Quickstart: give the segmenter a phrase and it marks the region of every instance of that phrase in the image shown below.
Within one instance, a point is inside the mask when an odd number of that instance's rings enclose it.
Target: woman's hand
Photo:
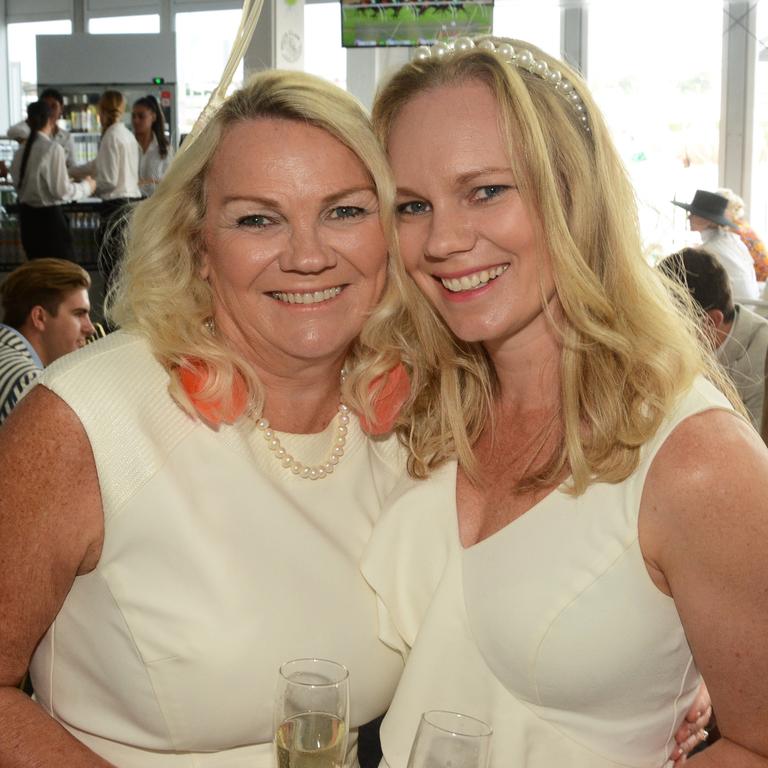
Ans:
[[[696,746],[707,739],[708,733],[705,729],[712,715],[711,701],[705,684],[703,682],[696,697],[686,715],[685,719],[675,734],[677,745],[670,755],[670,759],[674,760],[675,768],[680,768],[685,762],[687,757]]]

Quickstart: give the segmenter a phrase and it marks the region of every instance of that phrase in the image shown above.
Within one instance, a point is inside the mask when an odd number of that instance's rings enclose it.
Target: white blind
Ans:
[[[6,0],[6,22],[9,23],[50,20],[55,19],[71,19],[73,15],[73,0]]]
[[[172,5],[174,12],[206,11],[215,10],[219,10],[242,9],[243,5],[242,0],[173,0]]]

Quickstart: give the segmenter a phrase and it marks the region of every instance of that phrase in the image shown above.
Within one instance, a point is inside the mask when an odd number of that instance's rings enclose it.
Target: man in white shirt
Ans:
[[[729,276],[734,299],[759,299],[760,295],[752,257],[744,244],[734,231],[735,226],[725,215],[728,199],[718,194],[697,189],[691,204],[672,201],[676,205],[688,211],[690,230],[699,232],[705,249],[717,258]]]
[[[69,132],[59,127],[57,123],[63,112],[63,96],[58,90],[51,88],[46,88],[38,98],[46,102],[51,109],[53,124],[51,139],[62,146],[65,152],[66,165],[68,169],[75,167],[75,148],[74,139]],[[7,134],[9,138],[13,138],[22,143],[29,137],[30,129],[26,121],[22,121],[8,128]]]

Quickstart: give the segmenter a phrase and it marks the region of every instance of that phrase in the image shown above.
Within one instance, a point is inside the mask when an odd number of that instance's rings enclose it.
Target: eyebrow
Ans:
[[[279,201],[268,197],[243,195],[232,195],[224,198],[223,203],[225,205],[236,202],[246,202],[253,203],[271,208],[280,209],[281,205]],[[356,186],[343,189],[328,195],[321,200],[321,205],[327,205],[343,198],[347,196],[361,192],[369,192],[376,195],[376,188],[372,185],[366,185],[362,186]]]

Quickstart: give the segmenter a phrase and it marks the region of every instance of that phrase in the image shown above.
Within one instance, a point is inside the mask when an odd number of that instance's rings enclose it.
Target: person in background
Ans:
[[[124,220],[132,204],[141,198],[139,184],[140,148],[134,136],[123,122],[126,105],[124,94],[115,90],[105,90],[98,101],[98,110],[102,131],[101,139],[95,160],[76,169],[76,174],[93,173],[96,179],[96,194],[102,201],[100,226],[97,234],[100,270],[104,276],[106,285],[110,285],[113,270],[121,255]]]
[[[757,280],[764,283],[768,280],[768,250],[764,243],[747,221],[744,203],[741,197],[728,188],[720,188],[716,192],[729,200],[725,214],[728,219],[735,227],[740,238],[752,256]]]
[[[165,123],[162,111],[155,97],[150,94],[139,99],[134,103],[131,116],[133,131],[142,151],[139,175],[139,185],[143,197],[149,197],[154,191],[157,185],[167,170],[173,156],[165,130]]]
[[[59,90],[52,88],[45,88],[39,96],[39,100],[46,102],[50,108],[54,123],[51,136],[52,140],[61,145],[65,152],[66,165],[68,169],[75,167],[75,148],[74,139],[69,132],[59,127],[58,122],[63,112],[63,96]],[[10,127],[7,132],[7,136],[22,143],[30,136],[30,127],[26,119]]]
[[[376,526],[361,568],[381,599],[381,638],[407,655],[406,668],[381,729],[385,766],[405,768],[421,712],[440,708],[478,717],[494,727],[490,768],[609,768],[665,765],[673,734],[704,676],[723,736],[688,765],[768,766],[768,613],[764,608],[768,579],[768,450],[741,413],[743,406],[697,326],[690,297],[646,262],[639,236],[634,193],[604,120],[586,85],[572,69],[528,43],[495,38],[461,39],[452,48],[443,42],[420,52],[377,93],[372,115],[395,174],[400,283],[374,313],[361,338],[366,353],[348,378],[361,406],[378,371],[402,362],[411,372],[412,392],[395,428],[410,450],[411,481],[399,484]],[[686,313],[669,298],[672,289],[690,308]]]
[[[716,257],[704,249],[686,248],[660,261],[659,266],[665,273],[686,287],[706,318],[704,330],[716,351],[717,358],[733,382],[749,414],[753,425],[758,431],[762,431],[764,393],[768,359],[768,321],[734,301],[729,277],[725,269]],[[763,431],[762,437],[768,444],[768,436]]]
[[[688,211],[689,226],[691,230],[699,233],[705,248],[719,260],[729,275],[734,296],[737,300],[742,299],[754,300],[760,298],[760,293],[752,257],[736,232],[737,226],[726,215],[729,200],[722,195],[702,190],[697,190],[691,204],[672,200],[673,204]]]
[[[4,421],[28,387],[40,374],[43,368],[62,356],[83,346],[94,330],[90,317],[90,305],[88,293],[91,283],[90,277],[84,269],[71,261],[49,258],[42,258],[22,265],[12,272],[0,286],[0,303],[3,312],[0,327],[0,424]]]
[[[85,176],[80,182],[72,182],[67,171],[64,148],[51,138],[55,124],[53,115],[47,102],[40,100],[27,106],[27,121],[30,128],[29,137],[17,151],[12,162],[11,171],[13,182],[18,194],[21,241],[28,259],[51,257],[74,260],[75,254],[69,223],[61,207],[65,203],[72,202],[91,195],[96,185],[91,176]]]

